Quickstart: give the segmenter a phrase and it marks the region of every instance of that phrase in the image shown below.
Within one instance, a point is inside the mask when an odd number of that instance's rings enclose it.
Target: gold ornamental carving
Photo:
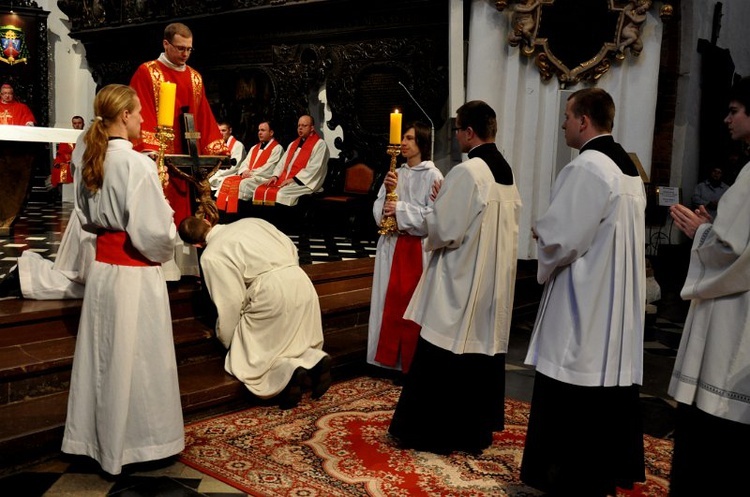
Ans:
[[[509,12],[511,28],[507,38],[508,45],[519,48],[520,53],[535,58],[535,63],[543,79],[548,80],[556,75],[562,87],[573,85],[583,80],[596,81],[611,68],[613,62],[625,60],[627,54],[638,57],[644,48],[641,36],[643,26],[653,5],[651,0],[501,0],[496,2],[496,10]],[[659,11],[662,21],[667,21],[672,17],[674,9],[669,3],[663,3]]]

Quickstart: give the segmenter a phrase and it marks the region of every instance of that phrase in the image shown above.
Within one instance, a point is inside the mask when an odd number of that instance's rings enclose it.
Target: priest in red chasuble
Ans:
[[[14,88],[9,84],[3,84],[0,88],[0,125],[26,125],[33,126],[36,124],[36,120],[31,110],[26,104],[16,101],[14,97]]]
[[[183,140],[184,132],[179,117],[183,112],[182,107],[188,107],[187,112],[194,116],[195,130],[201,134],[198,143],[199,153],[203,155],[229,155],[206,96],[202,77],[197,71],[186,64],[193,50],[193,36],[191,31],[185,24],[173,23],[164,28],[163,50],[158,59],[140,64],[129,85],[135,89],[141,102],[143,120],[141,138],[134,150],[158,152],[159,146],[156,134],[159,88],[162,81],[176,83],[176,93],[174,111],[174,130],[175,138],[172,145],[165,152],[179,154],[187,152],[183,150]],[[174,212],[174,222],[178,225],[186,217],[192,214],[189,183],[171,175],[165,194]],[[176,275],[165,266],[165,273],[168,280],[177,280],[182,275],[199,275],[197,256],[182,257],[183,249],[177,248],[175,260],[181,272]]]
[[[176,93],[174,113],[174,123],[175,137],[172,147],[166,153],[184,154],[182,140],[184,133],[179,117],[183,107],[188,107],[188,112],[194,115],[195,130],[199,132],[201,137],[198,143],[199,153],[206,155],[229,155],[205,94],[202,77],[197,71],[185,64],[193,51],[193,35],[188,27],[180,23],[172,23],[167,26],[164,32],[163,46],[164,51],[157,59],[141,64],[131,79],[130,86],[136,90],[141,102],[143,119],[141,140],[134,149],[144,151],[158,151],[159,145],[156,135],[159,84],[164,81],[176,83]],[[177,225],[185,217],[191,214],[191,209],[187,183],[171,176],[166,194],[175,212],[174,220]]]

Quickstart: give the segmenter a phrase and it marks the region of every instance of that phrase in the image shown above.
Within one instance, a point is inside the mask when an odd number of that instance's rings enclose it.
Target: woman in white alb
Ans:
[[[66,423],[62,447],[63,452],[88,456],[96,460],[107,473],[118,475],[125,464],[162,459],[179,453],[184,447],[184,431],[168,295],[161,264],[172,257],[177,236],[172,210],[165,199],[154,162],[144,155],[134,151],[130,140],[138,137],[142,121],[140,103],[134,89],[123,85],[107,85],[97,95],[94,102],[96,120],[85,134],[80,187],[76,191],[86,227],[97,229],[96,256],[87,277],[73,365]]]

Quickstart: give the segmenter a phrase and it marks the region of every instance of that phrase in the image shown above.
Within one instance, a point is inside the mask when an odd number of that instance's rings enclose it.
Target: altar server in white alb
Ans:
[[[222,179],[229,176],[236,175],[245,157],[246,150],[244,144],[232,135],[232,128],[229,122],[225,121],[220,121],[218,125],[223,139],[231,158],[235,163],[227,169],[220,170],[208,180],[212,190],[216,190],[220,187]]]
[[[177,234],[173,221],[173,212],[165,198],[153,161],[133,149],[132,140],[139,136],[142,121],[140,101],[132,88],[122,85],[108,85],[98,92],[94,103],[95,121],[85,134],[80,187],[76,191],[85,224],[97,230],[96,256],[87,277],[72,371],[68,408],[62,447],[63,452],[88,456],[98,461],[105,472],[118,475],[126,464],[162,459],[179,453],[184,447],[184,432],[168,294],[161,263],[171,259]]]
[[[645,481],[643,435],[639,395],[643,374],[642,362],[646,293],[645,248],[645,188],[633,160],[611,136],[616,108],[610,95],[600,88],[578,90],[567,98],[563,127],[567,144],[581,153],[560,171],[553,185],[549,207],[532,228],[538,251],[538,282],[545,284],[525,363],[536,367],[528,430],[521,469],[522,482],[554,495],[615,496],[617,487],[631,488],[634,482]]]
[[[184,242],[205,248],[200,256],[200,262],[207,288],[217,309],[216,334],[228,351],[225,361],[225,370],[243,382],[251,393],[261,398],[277,397],[281,408],[290,408],[297,405],[307,384],[311,384],[313,399],[322,396],[331,384],[331,359],[323,350],[322,321],[318,295],[309,277],[299,265],[296,246],[289,238],[264,219],[246,218],[226,225],[218,224],[212,227],[208,221],[190,216],[180,224],[179,233]]]
[[[693,240],[687,277],[680,296],[691,300],[668,392],[678,402],[670,483],[670,497],[690,497],[698,495],[735,496],[748,494],[748,484],[745,472],[748,460],[747,449],[750,444],[750,166],[745,164],[734,183],[719,200],[715,219],[711,219],[704,205],[693,211],[680,204],[670,208],[675,225]],[[750,145],[750,78],[743,78],[734,84],[729,94],[729,111],[725,120],[732,138]]]
[[[480,452],[492,444],[492,432],[504,428],[505,356],[508,346],[517,261],[518,225],[521,203],[511,168],[494,143],[497,130],[496,112],[483,101],[469,101],[457,110],[456,133],[462,152],[468,152],[469,159],[453,167],[447,175],[435,198],[432,212],[426,216],[427,234],[424,248],[430,252],[429,260],[403,317],[422,326],[415,354],[389,428],[401,447],[443,453],[455,451]]]
[[[394,216],[399,232],[379,236],[376,254],[369,321],[367,356],[368,363],[388,368],[399,369],[405,373],[409,370],[420,332],[420,325],[402,317],[413,294],[429,255],[423,248],[423,242],[427,232],[425,217],[432,211],[432,187],[435,181],[441,181],[444,177],[431,160],[431,128],[423,123],[415,122],[406,126],[401,145],[401,153],[407,161],[395,172],[388,172],[373,206],[373,215],[378,226],[384,216]],[[387,187],[394,188],[398,197],[397,201],[386,200]]]

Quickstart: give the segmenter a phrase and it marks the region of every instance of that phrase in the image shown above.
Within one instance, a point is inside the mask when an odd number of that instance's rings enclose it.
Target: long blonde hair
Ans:
[[[137,95],[134,89],[126,85],[116,84],[110,84],[101,89],[97,94],[94,101],[94,111],[95,119],[93,123],[84,135],[85,150],[83,156],[82,179],[84,185],[90,192],[96,192],[102,187],[104,174],[103,165],[109,141],[108,127],[117,119],[124,110],[133,111],[136,105]]]

